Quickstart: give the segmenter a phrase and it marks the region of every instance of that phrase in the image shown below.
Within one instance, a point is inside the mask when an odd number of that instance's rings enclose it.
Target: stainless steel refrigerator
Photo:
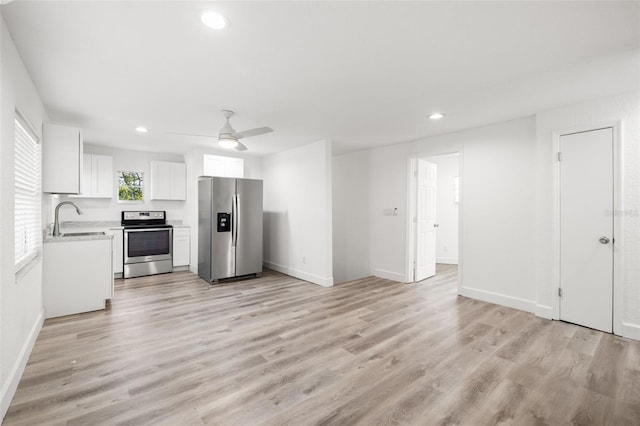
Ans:
[[[200,176],[198,180],[199,219],[198,224],[198,275],[209,283],[214,283],[222,279],[251,275],[258,275],[262,274],[263,250],[263,182],[259,180]]]

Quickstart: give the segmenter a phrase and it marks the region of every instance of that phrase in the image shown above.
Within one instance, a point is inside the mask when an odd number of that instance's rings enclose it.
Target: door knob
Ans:
[[[599,238],[599,242],[602,244],[607,244],[611,241],[610,240],[608,237],[604,236],[603,236]]]

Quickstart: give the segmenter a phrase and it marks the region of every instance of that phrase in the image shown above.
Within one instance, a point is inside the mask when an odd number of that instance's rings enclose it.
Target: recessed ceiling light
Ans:
[[[148,133],[149,131],[149,129],[143,126],[137,126],[135,130],[140,133]]]
[[[433,120],[437,120],[443,118],[445,114],[437,112],[436,113],[432,113],[428,118]]]
[[[209,27],[216,30],[220,30],[226,28],[227,22],[224,16],[216,12],[212,11],[206,11],[201,15],[201,19],[204,24]]]

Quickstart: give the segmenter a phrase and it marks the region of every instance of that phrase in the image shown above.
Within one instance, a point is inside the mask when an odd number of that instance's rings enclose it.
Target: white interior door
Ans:
[[[415,280],[420,281],[435,275],[436,261],[436,195],[437,173],[437,165],[418,158],[417,165],[417,201],[416,224],[416,275]]]
[[[560,319],[607,332],[612,332],[613,296],[613,128],[596,130],[560,136],[561,161],[560,166]]]

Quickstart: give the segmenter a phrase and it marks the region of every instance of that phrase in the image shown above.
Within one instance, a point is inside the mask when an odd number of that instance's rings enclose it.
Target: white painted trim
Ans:
[[[405,275],[396,272],[383,270],[381,269],[375,269],[374,268],[373,273],[374,276],[394,281],[401,282],[414,282],[412,281],[405,281]]]
[[[325,186],[325,214],[327,226],[325,237],[325,254],[327,261],[327,266],[324,271],[329,277],[325,278],[322,285],[326,287],[333,286],[333,245],[333,162],[332,158],[333,144],[332,140],[325,140]]]
[[[535,314],[536,316],[548,319],[553,319],[553,308],[550,306],[536,304],[535,309]]]
[[[610,122],[576,126],[552,132],[553,144],[552,160],[554,165],[553,170],[553,221],[552,238],[553,246],[552,253],[554,261],[552,265],[552,319],[560,319],[560,298],[557,290],[560,286],[560,176],[560,161],[557,161],[557,153],[560,148],[560,136],[568,134],[589,131],[606,128],[613,128],[613,165],[614,175],[613,182],[614,188],[613,213],[613,229],[615,242],[613,252],[613,333],[617,335],[624,335],[623,319],[624,263],[622,249],[624,245],[623,215],[615,213],[623,211],[622,196],[623,192],[622,143],[622,121]]]
[[[553,182],[552,195],[552,243],[552,257],[554,260],[551,265],[551,270],[552,284],[551,288],[552,294],[552,319],[559,320],[560,316],[560,299],[558,293],[558,288],[560,288],[560,161],[558,161],[557,153],[560,149],[560,132],[553,132],[552,135],[553,152],[551,154],[551,160],[553,165],[552,170],[552,178]]]
[[[460,295],[467,297],[516,309],[533,313],[536,309],[536,305],[535,301],[515,297],[489,291],[466,287],[462,287],[460,290]]]
[[[441,258],[436,258],[436,263],[447,264],[458,264],[458,258],[456,257],[439,257]]]
[[[463,254],[463,237],[464,229],[463,225],[464,211],[464,205],[463,200],[465,199],[464,190],[464,149],[463,147],[458,150],[459,165],[458,168],[459,186],[458,219],[458,271],[457,275],[458,277],[457,286],[458,294],[460,294],[464,281]]]
[[[625,281],[624,272],[624,255],[623,251],[624,243],[624,219],[622,214],[615,214],[624,212],[623,197],[624,190],[623,159],[623,141],[622,136],[623,124],[621,120],[613,124],[613,135],[614,139],[613,143],[614,195],[614,219],[613,233],[614,243],[613,250],[614,254],[613,259],[613,272],[614,276],[613,283],[613,334],[624,335],[625,330],[623,321],[624,301],[624,285]]]
[[[405,275],[402,280],[395,280],[408,283],[415,282],[416,275],[415,266],[415,248],[416,250],[415,225],[414,218],[416,214],[417,182],[417,161],[418,157],[410,156],[407,160],[407,186],[406,209],[406,231],[405,240],[406,246],[405,271]]]
[[[640,340],[640,325],[626,322],[622,322],[622,336],[628,338],[638,340]]]
[[[334,284],[333,277],[323,277],[304,271],[289,267],[290,266],[281,265],[274,262],[266,261],[266,259],[263,263],[265,267],[276,271],[288,275],[298,278],[305,281],[325,287],[332,287]]]
[[[44,308],[42,308],[32,328],[29,333],[25,342],[19,354],[18,358],[13,366],[1,391],[1,401],[2,417],[3,419],[14,396],[20,380],[25,369],[27,362],[32,351],[43,324],[45,316]]]

